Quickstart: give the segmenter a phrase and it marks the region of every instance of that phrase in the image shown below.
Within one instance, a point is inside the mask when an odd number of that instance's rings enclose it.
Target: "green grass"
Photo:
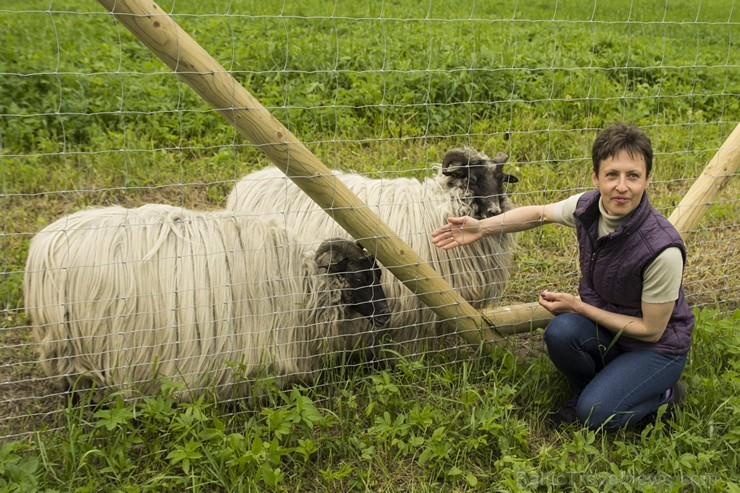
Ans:
[[[40,375],[23,310],[22,277],[30,237],[63,214],[88,206],[161,202],[206,209],[222,207],[234,180],[267,160],[97,4],[85,1],[9,0],[0,7],[0,412],[0,491],[740,491],[736,476],[738,439],[738,297],[738,180],[732,179],[687,241],[689,254],[684,287],[700,318],[686,375],[692,393],[677,417],[658,427],[609,435],[578,429],[553,430],[544,424],[548,411],[564,397],[564,385],[544,355],[539,332],[511,338],[511,350],[478,357],[463,349],[399,362],[393,367],[354,367],[335,364],[318,388],[269,392],[265,403],[225,408],[206,401],[177,406],[166,393],[135,404],[111,399],[100,406],[67,403],[65,398],[51,396]],[[738,52],[735,38],[740,11],[724,0],[585,2],[498,1],[416,2],[405,0],[374,2],[177,0],[159,4],[329,167],[424,178],[450,147],[464,145],[510,153],[509,170],[521,179],[509,192],[520,205],[560,199],[589,186],[589,149],[596,130],[616,119],[632,120],[647,129],[657,154],[650,200],[668,216],[740,118]],[[572,231],[549,226],[520,234],[514,275],[498,305],[531,302],[542,288],[575,291],[578,280]]]
[[[170,398],[167,387],[159,396],[128,404],[113,396],[99,406],[70,405],[55,418],[59,427],[54,433],[39,433],[28,439],[5,443],[0,450],[5,465],[0,470],[0,485],[15,482],[20,491],[377,491],[621,491],[738,491],[737,476],[740,427],[737,391],[740,311],[729,318],[707,309],[699,314],[695,345],[685,378],[691,390],[685,404],[670,418],[640,430],[625,430],[611,435],[574,427],[557,430],[546,425],[547,412],[561,398],[563,382],[555,375],[547,357],[541,354],[519,364],[504,350],[475,358],[457,351],[435,359],[399,360],[395,366],[375,369],[349,368],[328,373],[322,387],[274,392],[261,404],[250,408],[223,408],[205,400],[179,405]]]

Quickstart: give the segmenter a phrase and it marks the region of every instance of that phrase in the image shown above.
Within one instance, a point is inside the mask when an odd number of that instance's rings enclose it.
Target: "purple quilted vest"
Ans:
[[[602,238],[598,238],[599,201],[600,193],[595,190],[586,193],[580,198],[575,212],[576,228],[580,249],[579,255],[581,274],[579,293],[582,300],[591,305],[609,311],[637,317],[641,317],[642,276],[645,269],[661,252],[670,247],[679,247],[686,261],[686,251],[684,243],[679,234],[670,222],[653,208],[645,193],[641,202],[631,215],[618,229]],[[682,285],[676,303],[666,329],[660,340],[654,343],[643,342],[621,334],[616,343],[624,350],[652,349],[667,354],[685,354],[689,351],[694,323],[694,316],[686,300]]]

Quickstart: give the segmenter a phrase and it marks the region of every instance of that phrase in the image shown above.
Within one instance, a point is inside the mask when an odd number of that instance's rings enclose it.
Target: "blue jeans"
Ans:
[[[557,369],[564,374],[571,388],[578,397],[576,412],[578,419],[592,428],[601,428],[610,431],[623,427],[630,422],[635,423],[648,414],[657,410],[664,401],[666,391],[678,381],[686,363],[687,355],[670,355],[651,350],[621,351],[613,341],[615,334],[580,315],[568,313],[556,316],[549,324],[544,333],[544,338],[550,358]]]

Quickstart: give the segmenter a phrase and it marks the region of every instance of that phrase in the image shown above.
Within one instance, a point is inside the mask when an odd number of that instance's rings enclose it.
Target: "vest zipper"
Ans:
[[[601,238],[598,238],[595,245],[592,250],[590,258],[590,265],[589,267],[592,284],[593,286],[593,276],[595,267],[595,263],[598,257],[599,252],[603,247],[607,240],[608,240],[609,236],[608,235]]]

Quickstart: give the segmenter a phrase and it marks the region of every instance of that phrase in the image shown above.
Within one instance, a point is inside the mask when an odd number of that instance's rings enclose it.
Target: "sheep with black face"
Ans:
[[[509,278],[514,240],[510,234],[488,236],[477,242],[452,250],[439,249],[432,244],[430,233],[451,216],[467,215],[480,219],[503,213],[513,207],[506,194],[508,185],[517,182],[517,178],[504,172],[503,167],[509,156],[501,152],[492,158],[471,148],[457,148],[446,152],[436,177],[420,180],[408,178],[373,178],[334,171],[331,175],[345,184],[384,222],[425,259],[474,307],[480,308],[496,302]],[[340,226],[276,167],[269,167],[242,177],[229,195],[226,207],[234,213],[272,218],[297,234],[302,241],[310,243],[320,236],[349,236]],[[394,349],[415,352],[439,342],[440,328],[436,315],[387,270],[383,269],[382,283],[391,308],[391,321],[386,331],[368,332],[364,347],[377,345],[379,335],[387,336],[397,345]]]
[[[31,241],[24,281],[26,309],[31,318],[43,371],[61,387],[92,387],[120,391],[128,395],[153,394],[160,383],[158,377],[166,377],[185,386],[178,396],[185,401],[206,392],[222,401],[250,396],[250,385],[256,378],[274,378],[278,384],[313,380],[323,368],[326,354],[356,347],[358,334],[387,324],[390,317],[375,259],[354,240],[330,239],[310,247],[273,221],[236,215],[226,211],[200,212],[153,204],[134,209],[115,207],[85,210],[68,215],[43,229]]]

